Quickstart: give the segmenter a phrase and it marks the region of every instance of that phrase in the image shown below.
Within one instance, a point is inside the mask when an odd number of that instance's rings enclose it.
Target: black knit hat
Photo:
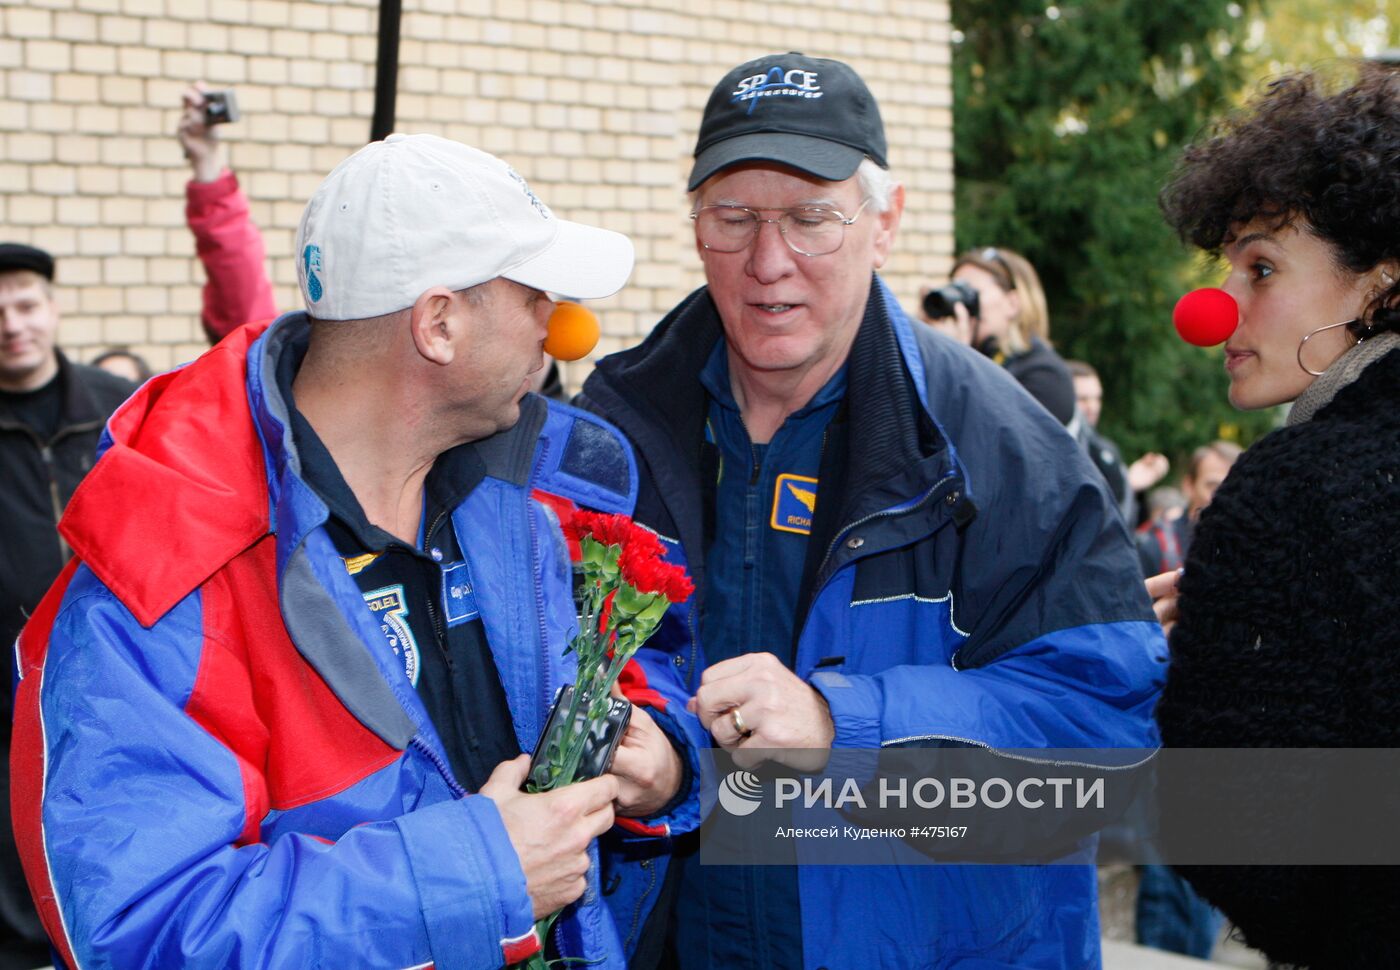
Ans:
[[[20,243],[0,243],[0,272],[23,270],[35,272],[51,281],[54,279],[55,266],[54,258],[48,253],[40,249]]]
[[[791,52],[754,59],[730,71],[713,90],[703,115],[688,186],[692,191],[721,169],[746,161],[773,161],[830,181],[850,179],[865,156],[886,168],[886,139],[877,103],[862,79],[845,63]]]

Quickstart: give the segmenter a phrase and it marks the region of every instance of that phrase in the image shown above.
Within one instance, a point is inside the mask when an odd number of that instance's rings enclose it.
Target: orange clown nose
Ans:
[[[600,323],[593,312],[577,303],[566,301],[559,301],[548,322],[548,331],[544,344],[544,351],[555,359],[569,361],[582,359],[594,349],[600,336]]]

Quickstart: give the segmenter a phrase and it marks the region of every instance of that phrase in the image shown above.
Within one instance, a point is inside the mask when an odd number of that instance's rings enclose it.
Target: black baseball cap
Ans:
[[[688,186],[691,191],[723,168],[746,161],[774,161],[828,181],[842,181],[852,176],[865,156],[887,169],[887,148],[883,125],[875,99],[859,75],[845,63],[790,52],[754,59],[730,71],[712,92],[703,115]]]
[[[55,266],[54,258],[48,253],[35,247],[18,243],[0,243],[0,272],[23,270],[35,272],[51,281],[54,279]]]

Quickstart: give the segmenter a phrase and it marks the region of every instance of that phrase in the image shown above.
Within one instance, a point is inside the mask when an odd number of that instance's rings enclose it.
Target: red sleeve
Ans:
[[[212,343],[216,342],[244,323],[269,319],[278,315],[271,284],[264,269],[265,248],[261,235],[250,219],[247,199],[232,172],[225,170],[216,181],[205,183],[190,181],[187,185],[187,223],[195,237],[197,253],[203,265],[207,279],[203,292],[202,324]]]

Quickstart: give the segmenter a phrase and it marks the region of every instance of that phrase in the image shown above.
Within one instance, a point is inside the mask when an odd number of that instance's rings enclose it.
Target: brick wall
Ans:
[[[327,171],[367,140],[373,101],[377,3],[365,0],[5,0],[0,19],[0,239],[34,243],[59,256],[62,344],[82,360],[113,344],[129,344],[160,369],[189,359],[205,348],[198,320],[202,276],[183,217],[184,184],[190,172],[174,136],[181,90],[194,78],[236,89],[244,120],[223,130],[232,160],[265,238],[279,306],[299,308],[291,250],[302,205]],[[921,282],[946,268],[952,248],[951,100],[948,4],[942,0],[814,0],[806,3],[741,0],[404,0],[396,130],[436,132],[505,157],[560,215],[628,233],[637,245],[637,270],[625,291],[596,305],[605,330],[598,354],[629,346],[702,279],[688,223],[684,184],[700,113],[711,88],[730,67],[771,50],[792,49],[849,61],[868,82],[882,106],[893,168],[907,190],[900,238],[884,276],[911,308]],[[568,381],[577,386],[588,364],[571,366]]]

